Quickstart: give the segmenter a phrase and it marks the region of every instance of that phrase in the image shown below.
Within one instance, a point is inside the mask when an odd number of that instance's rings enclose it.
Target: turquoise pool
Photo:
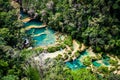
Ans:
[[[53,30],[49,28],[48,29],[44,28],[40,29],[35,29],[32,35],[33,37],[34,42],[35,40],[35,46],[46,46],[52,44],[54,44],[56,39],[55,40],[55,35]]]
[[[34,41],[34,46],[48,46],[46,45],[54,44],[56,39],[55,38],[55,33],[52,29],[48,28],[31,28],[31,29],[26,31],[26,32],[29,36],[30,34]],[[29,25],[30,27],[30,24],[28,24],[24,26],[27,27]],[[38,22],[37,24],[34,23],[35,24],[33,25],[38,25]],[[40,23],[39,26],[40,25],[41,25]],[[33,24],[33,23],[32,23],[32,24]]]
[[[110,59],[111,58],[105,55],[103,56],[102,57],[102,62],[105,66],[109,66],[110,65],[109,61]],[[103,64],[96,62],[98,61],[94,61],[92,62],[95,67],[99,67]]]
[[[102,65],[96,61],[93,61],[92,64],[96,67],[100,67]]]
[[[70,61],[66,62],[66,66],[69,68],[75,70],[73,69],[85,68],[86,67],[80,60],[82,57],[88,55],[88,53],[89,52],[85,51],[83,52],[82,52],[78,58],[73,61]]]
[[[42,22],[39,21],[34,19],[35,20],[31,20],[28,22],[23,24],[26,25],[24,27],[30,26],[33,25],[39,26],[42,25]]]
[[[111,65],[110,64],[109,61],[110,59],[111,58],[105,55],[103,55],[102,62],[107,66]]]
[[[89,56],[89,54],[85,49],[85,51],[81,53],[79,57],[73,61],[69,61],[65,63],[67,67],[73,70],[75,69],[86,68],[86,66],[79,60],[81,60],[83,56]],[[110,65],[109,60],[111,59],[107,56],[103,56],[102,61],[103,64],[107,66],[109,66]],[[100,67],[102,64],[96,61],[93,61],[92,64],[96,67]]]
[[[52,44],[54,44],[56,40],[55,37],[55,33],[52,29],[48,28],[31,28],[30,30],[26,30],[26,34],[30,35],[34,41],[34,46],[46,46]],[[35,26],[33,25],[38,26],[42,25],[42,22],[39,21],[34,19],[35,20],[30,20],[29,22],[25,23],[24,24],[23,28],[30,26]],[[26,14],[22,14],[22,18],[20,19],[25,19],[23,18],[28,16]]]

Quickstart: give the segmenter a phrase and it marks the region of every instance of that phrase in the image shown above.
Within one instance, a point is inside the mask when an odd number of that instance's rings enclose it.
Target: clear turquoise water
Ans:
[[[74,70],[75,69],[85,68],[86,66],[79,60],[83,57],[82,56],[88,55],[87,51],[83,51],[85,52],[82,52],[78,58],[73,61],[70,61],[66,62],[66,66],[69,68]]]
[[[27,34],[34,34],[34,30],[36,30],[32,28],[32,29],[26,31]]]
[[[109,62],[110,58],[111,57],[109,57],[105,55],[104,55],[102,59],[102,62],[107,66],[111,65],[110,64]]]
[[[40,45],[43,46],[47,44],[44,42],[44,38],[45,39],[47,34],[42,34],[42,35],[35,37],[33,37],[34,42],[35,40],[35,45],[38,46]]]
[[[111,58],[105,55],[102,57],[102,63],[107,66],[111,65],[110,64],[109,61],[110,59]],[[98,61],[93,61],[95,62],[92,62],[95,67],[98,67],[102,65],[103,64],[96,62]]]
[[[29,22],[25,23],[24,22],[25,27],[32,25],[34,25],[38,26],[42,25],[42,22],[41,22],[37,20],[30,20]]]
[[[40,28],[36,28],[34,32],[34,34],[37,34],[45,32],[46,29],[45,28],[41,28],[40,30]]]
[[[34,46],[46,46],[52,44],[54,44],[56,39],[55,38],[55,33],[52,29],[48,28],[47,29],[45,28],[31,28],[31,29],[26,31],[26,32],[29,36],[30,34],[34,41]],[[23,27],[27,27],[33,25],[39,26],[43,24],[39,21],[37,20],[32,20],[30,21],[26,23],[25,22]],[[36,35],[37,35],[37,36],[36,37]]]
[[[83,51],[85,52],[82,52],[78,58],[73,61],[69,61],[65,63],[67,67],[73,70],[75,69],[86,68],[86,66],[79,60],[82,59],[83,56],[89,56],[88,52],[87,51]],[[104,64],[107,66],[111,65],[110,64],[109,62],[110,58],[106,56],[104,56],[102,60],[103,64]],[[102,64],[97,62],[98,61],[93,61],[92,64],[96,67],[100,67]]]
[[[80,59],[84,56],[88,55],[88,52],[86,50],[82,52],[78,58],[79,59]]]
[[[66,62],[66,64],[69,68],[75,70],[73,69],[85,68],[85,67],[82,62],[81,62],[77,59],[73,61]]]
[[[96,61],[93,61],[92,64],[96,67],[100,67],[102,65]]]

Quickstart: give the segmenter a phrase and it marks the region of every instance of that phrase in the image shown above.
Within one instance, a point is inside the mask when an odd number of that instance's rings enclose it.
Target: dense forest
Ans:
[[[54,29],[61,32],[70,34],[72,37],[84,43],[88,46],[92,46],[93,50],[97,52],[104,52],[116,54],[118,55],[120,51],[120,36],[119,38],[120,30],[120,20],[119,16],[120,12],[120,1],[118,0],[115,1],[111,0],[70,0],[50,0],[52,1],[44,0],[28,0],[26,3],[26,0],[22,0],[21,4],[24,11],[24,12],[29,13],[30,16],[33,17],[37,17],[42,21],[47,24]]]
[[[120,16],[119,18],[120,10],[120,0],[14,0],[20,4],[19,11],[12,6],[11,7],[11,2],[12,0],[0,0],[0,80],[120,80],[120,76],[112,73],[106,75],[109,75],[105,77],[101,77],[94,73],[93,73],[89,70],[84,69],[76,70],[71,70],[65,67],[64,62],[61,60],[55,59],[46,61],[46,67],[42,66],[38,68],[37,65],[32,62],[30,64],[29,60],[26,60],[26,57],[21,55],[22,50],[21,46],[23,42],[24,37],[28,36],[23,32],[19,31],[23,25],[23,24],[18,18],[19,15],[21,10],[25,13],[29,15],[32,19],[37,19],[46,24],[50,27],[56,31],[57,31],[71,35],[73,39],[77,39],[79,42],[83,43],[87,46],[91,46],[94,51],[94,52],[99,53],[101,52],[108,53],[116,55],[120,57],[120,25]]]

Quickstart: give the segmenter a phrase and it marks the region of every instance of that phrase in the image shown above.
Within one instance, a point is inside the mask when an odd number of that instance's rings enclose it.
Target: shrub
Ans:
[[[56,57],[58,60],[62,59],[62,55],[60,54]]]
[[[110,74],[107,80],[120,80],[120,75],[115,74],[111,73],[113,74]]]
[[[80,54],[78,50],[76,53],[75,51],[75,55],[77,58]]]
[[[87,66],[91,65],[92,61],[91,57],[88,56],[84,58],[83,63],[83,64]]]
[[[69,45],[67,46],[72,46],[72,38],[73,37],[69,36],[64,40],[64,44]]]
[[[55,47],[49,47],[48,46],[47,51],[51,53],[57,51]]]
[[[118,61],[116,60],[110,59],[109,61],[111,65],[115,66],[116,64],[117,66]]]
[[[30,66],[26,69],[27,75],[30,79],[31,80],[40,80],[40,76],[39,72],[36,67],[32,67]]]
[[[63,42],[61,45],[60,43],[60,48],[64,49],[66,46]]]
[[[65,52],[64,59],[64,60],[68,59],[68,56]]]
[[[31,57],[31,55],[35,54],[34,51],[25,49],[21,51],[21,56],[27,59],[27,58]]]
[[[109,72],[108,67],[102,66],[98,68],[98,72],[105,74],[108,74]]]
[[[35,47],[35,52],[39,53],[43,52],[44,49],[40,47],[36,48]]]
[[[59,49],[64,49],[66,47],[65,44],[61,43],[63,44],[58,45],[54,47],[49,47],[48,46],[47,51],[51,53],[53,52],[61,50]]]
[[[101,52],[101,48],[98,46],[95,48],[95,52]]]
[[[97,80],[97,76],[96,78],[95,74],[91,73],[90,70],[86,69],[75,69],[77,70],[70,71],[70,75],[73,76],[67,80]]]
[[[14,75],[8,75],[6,76],[5,76],[1,79],[4,80],[18,80],[18,77]]]

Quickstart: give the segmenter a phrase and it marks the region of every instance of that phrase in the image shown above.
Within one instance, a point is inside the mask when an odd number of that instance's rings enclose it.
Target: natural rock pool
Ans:
[[[31,36],[35,42],[35,44],[33,45],[38,46],[46,46],[52,44],[56,43],[55,42],[55,33],[52,29],[48,28],[44,28],[46,27],[42,28],[32,28],[28,30],[26,30],[26,32],[28,35],[32,35]],[[42,23],[38,21],[34,20],[32,20],[24,24],[26,26],[24,27],[34,26],[38,26],[42,25]]]
[[[71,69],[72,69],[72,70],[81,68],[85,68],[88,67],[84,65],[81,61],[84,56],[90,56],[89,52],[87,52],[86,50],[80,54],[78,58],[72,61],[70,61],[66,62],[66,66]],[[99,63],[97,60],[92,62],[92,65],[96,67],[99,67],[103,65],[105,66],[109,66],[110,65],[109,60],[111,59],[107,56],[103,56],[101,60],[102,63]]]
[[[72,61],[70,61],[66,62],[66,66],[69,67],[69,68],[75,70],[73,69],[85,68],[86,66],[79,60],[84,56],[88,56],[88,52],[86,51],[85,51],[81,53],[78,58]]]
[[[47,46],[55,43],[56,40],[55,35],[55,31],[54,31],[51,29],[47,27],[38,28],[42,25],[43,25],[42,22],[41,22],[37,20],[34,19],[27,22],[24,22],[24,28],[25,28],[29,28],[26,30],[25,32],[33,38],[34,42],[34,46]],[[20,19],[24,19],[27,18],[25,14],[22,14],[22,18]],[[30,28],[27,27],[32,27]]]

